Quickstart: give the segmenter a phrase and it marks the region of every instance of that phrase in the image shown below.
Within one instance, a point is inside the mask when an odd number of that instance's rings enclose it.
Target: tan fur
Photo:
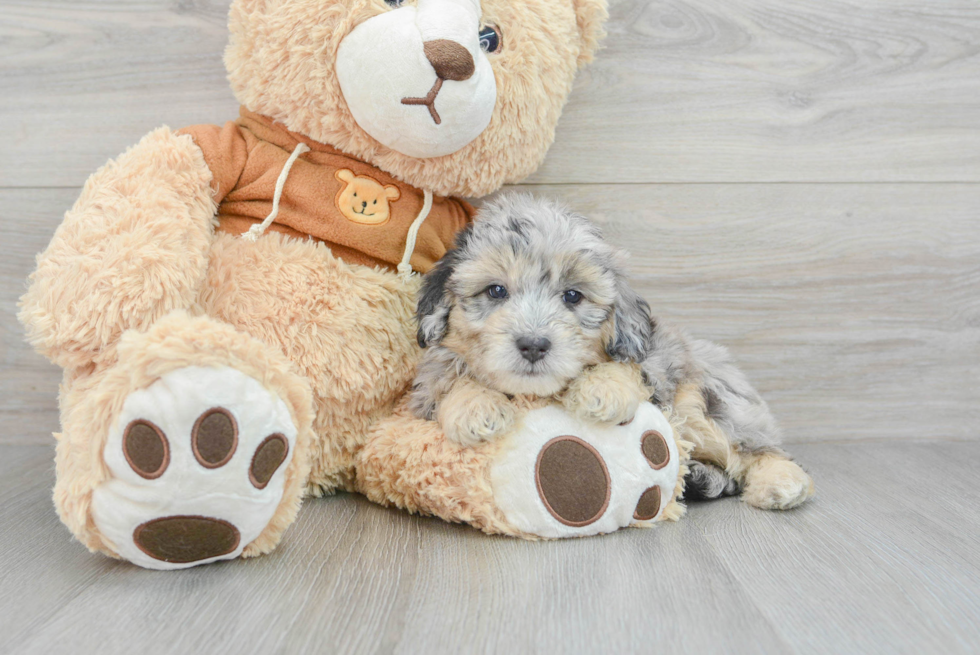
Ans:
[[[706,413],[706,402],[697,385],[688,384],[678,387],[674,402],[674,412],[678,422],[678,433],[681,438],[694,444],[691,455],[695,459],[721,467],[744,488],[741,500],[761,509],[787,509],[797,506],[814,495],[815,491],[813,481],[805,471],[780,451],[746,452],[737,448]]]
[[[493,507],[486,471],[494,452],[491,444],[463,453],[428,424],[410,418],[402,409],[383,430],[377,423],[391,415],[413,377],[420,353],[415,343],[414,309],[418,278],[407,281],[390,272],[341,262],[321,243],[269,233],[254,243],[214,232],[215,180],[193,138],[161,128],[92,176],[39,260],[19,312],[32,345],[66,371],[61,391],[62,431],[58,436],[55,502],[63,521],[87,547],[115,554],[94,527],[90,509],[92,491],[109,476],[101,457],[106,437],[127,396],[182,366],[227,365],[255,378],[285,401],[300,432],[281,504],[265,532],[245,549],[245,557],[270,551],[297,513],[302,489],[317,495],[339,489],[360,490],[374,500],[473,524],[490,532],[515,533]],[[505,43],[523,44],[492,58],[500,92],[490,126],[476,141],[453,155],[425,160],[410,158],[381,146],[354,122],[342,97],[333,67],[339,42],[362,20],[388,10],[383,0],[234,0],[230,14],[231,40],[225,58],[234,92],[246,109],[268,116],[292,130],[376,166],[412,186],[443,195],[482,196],[531,173],[545,156],[577,67],[592,58],[606,13],[604,0],[545,1],[483,0],[484,21],[502,27]]]
[[[373,501],[383,505],[390,505],[418,514],[435,516],[450,522],[465,522],[489,534],[500,534],[538,541],[538,536],[525,533],[512,527],[494,504],[489,469],[502,444],[494,440],[471,446],[458,445],[447,440],[434,422],[420,421],[412,416],[405,403],[400,403],[392,416],[380,422],[374,427],[366,445],[357,456],[357,490]],[[656,521],[678,521],[687,512],[682,497],[687,466],[682,464],[672,498]],[[513,401],[515,411],[522,414],[548,404],[545,400],[517,397]],[[675,439],[682,462],[688,461],[693,444],[681,439]],[[667,412],[676,436],[679,425]],[[651,527],[654,521],[636,523],[634,527]]]
[[[456,380],[440,404],[437,420],[444,432],[447,439],[461,446],[473,446],[489,440],[509,430],[516,421],[517,413],[506,396],[501,393],[488,388],[467,377],[463,377]]]
[[[575,379],[561,395],[561,403],[570,411],[585,420],[603,423],[620,423],[630,420],[635,414],[640,403],[647,400],[649,394],[643,386],[640,366],[607,362],[586,369],[581,376]]]
[[[695,445],[681,436],[681,429],[684,419],[672,410],[668,409],[664,412],[672,427],[681,463],[678,474],[678,478],[670,501],[663,511],[660,520],[678,521],[686,512],[686,507],[682,500],[685,488],[685,480],[689,470],[687,463],[691,458],[691,454]]]
[[[81,368],[112,357],[112,349],[125,329],[145,330],[167,313],[190,305],[204,281],[215,210],[210,194],[212,177],[201,152],[189,136],[177,136],[165,126],[153,132],[90,177],[75,204],[56,231],[48,247],[37,258],[37,267],[30,277],[28,290],[21,300],[19,319],[25,326],[29,342],[42,354],[64,369]]]
[[[128,395],[151,384],[167,373],[186,366],[230,366],[256,379],[285,402],[298,429],[295,451],[287,472],[283,497],[271,522],[257,539],[247,546],[244,555],[249,556],[271,551],[278,542],[282,532],[296,518],[309,468],[309,449],[313,439],[310,427],[312,420],[309,388],[305,380],[290,372],[291,365],[282,355],[260,342],[221,323],[205,317],[192,317],[178,310],[159,320],[146,332],[126,331],[118,344],[118,360],[110,366],[92,366],[82,371],[66,372],[61,401],[62,433],[57,435],[55,505],[62,520],[88,548],[116,556],[113,546],[102,539],[95,526],[90,512],[92,492],[110,476],[101,456],[107,436]]]
[[[535,538],[513,528],[494,504],[489,469],[501,444],[496,441],[483,442],[472,446],[462,446],[449,441],[435,422],[417,420],[403,402],[392,416],[378,423],[374,428],[366,445],[357,456],[357,490],[372,500],[384,505],[393,505],[411,512],[436,516],[450,522],[466,522],[488,533]],[[532,405],[522,404],[517,411],[527,411]]]
[[[406,281],[392,273],[344,263],[322,244],[273,234],[252,243],[226,234],[218,234],[212,247],[207,282],[198,304],[203,311],[275,347],[288,356],[296,373],[308,380],[313,392],[316,440],[312,447],[312,469],[309,485],[312,494],[352,488],[353,457],[364,442],[370,426],[391,411],[412,380],[420,352],[415,340],[414,313],[418,277]]]
[[[382,0],[354,0],[326,3],[316,0],[237,0],[232,6],[230,21],[232,37],[224,58],[237,100],[252,110],[275,119],[291,130],[370,162],[399,179],[440,195],[485,196],[505,183],[519,181],[538,168],[554,138],[555,127],[579,66],[590,61],[602,35],[602,24],[607,15],[605,0],[569,0],[564,3],[544,0],[482,0],[483,23],[497,25],[503,32],[504,49],[490,58],[499,92],[489,127],[475,141],[454,154],[430,159],[411,158],[385,147],[366,133],[352,118],[343,99],[334,68],[323,63],[335,61],[340,42],[358,24],[389,9]]]

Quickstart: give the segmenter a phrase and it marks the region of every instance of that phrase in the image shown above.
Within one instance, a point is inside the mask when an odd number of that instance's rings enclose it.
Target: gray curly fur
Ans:
[[[603,270],[614,290],[606,307],[601,301],[578,317],[582,329],[597,328],[612,315],[616,332],[604,346],[607,356],[614,360],[639,362],[651,391],[651,402],[669,408],[680,385],[696,384],[705,399],[708,413],[732,443],[747,452],[777,450],[780,442],[779,428],[765,401],[734,363],[728,351],[718,344],[690,337],[684,332],[666,325],[651,316],[649,305],[631,289],[624,270],[625,254],[603,241],[599,227],[556,202],[521,193],[501,194],[482,208],[476,221],[459,235],[454,248],[425,276],[418,300],[419,344],[428,347],[412,392],[411,407],[418,416],[432,419],[439,399],[456,378],[467,373],[467,362],[458,354],[440,346],[454,305],[466,301],[466,292],[454,277],[457,268],[481,259],[494,259],[502,251],[519,254],[526,261],[544,263],[573,254],[588,258]],[[695,461],[687,480],[689,497],[712,498],[738,493],[740,486],[719,467]],[[467,310],[479,322],[481,311],[492,312],[491,307],[477,304]],[[559,284],[543,273],[539,285]]]

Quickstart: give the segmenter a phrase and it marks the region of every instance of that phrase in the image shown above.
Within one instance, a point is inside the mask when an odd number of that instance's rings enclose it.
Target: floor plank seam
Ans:
[[[578,181],[526,181],[505,185],[505,188],[510,186],[543,187],[572,187],[597,188],[615,186],[623,187],[636,186],[747,186],[880,186],[894,185],[925,186],[961,185],[966,186],[980,186],[980,179],[972,180],[921,180],[901,179],[894,180],[859,181],[849,180],[794,180],[760,181],[747,180],[733,181],[714,180],[676,181],[618,181],[614,182]],[[27,186],[9,185],[0,185],[0,191],[61,191],[76,190],[81,191],[82,185]],[[115,156],[110,154],[106,156],[107,160]]]

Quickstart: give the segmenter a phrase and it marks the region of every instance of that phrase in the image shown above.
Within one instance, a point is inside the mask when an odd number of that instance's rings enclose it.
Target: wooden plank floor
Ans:
[[[57,521],[48,498],[53,476],[50,447],[0,446],[0,653],[154,653],[406,652],[599,653],[624,652],[833,653],[970,653],[980,645],[980,516],[975,499],[975,472],[980,464],[980,442],[975,442],[829,443],[796,446],[798,456],[820,483],[820,495],[808,506],[782,514],[751,509],[735,499],[693,505],[682,522],[595,538],[539,543],[488,537],[468,528],[381,508],[349,494],[307,502],[280,548],[270,556],[176,572],[151,572],[86,552]]]
[[[581,75],[561,123],[552,155],[532,180],[543,183],[755,182],[980,181],[980,8],[974,0],[681,0],[611,0],[610,34],[595,64]],[[0,125],[7,137],[0,153],[0,181],[9,186],[77,186],[108,157],[123,150],[155,126],[223,122],[237,114],[220,59],[226,40],[226,0],[0,0]]]
[[[0,653],[371,652],[497,652],[964,653],[980,651],[980,499],[974,474],[980,462],[980,5],[972,0],[611,0],[610,35],[595,64],[580,76],[546,163],[523,188],[562,198],[600,222],[614,242],[629,249],[637,285],[661,317],[728,346],[772,405],[798,458],[816,478],[819,496],[809,505],[785,514],[757,512],[732,499],[694,506],[681,523],[584,540],[527,544],[389,510],[348,495],[308,502],[273,556],[173,573],[148,572],[86,552],[58,521],[50,500],[59,370],[29,350],[14,314],[33,262],[90,173],[159,124],[223,123],[238,113],[221,63],[228,0],[0,0],[0,371]]]

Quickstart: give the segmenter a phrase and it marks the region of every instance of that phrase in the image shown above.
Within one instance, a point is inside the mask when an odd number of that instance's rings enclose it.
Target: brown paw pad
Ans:
[[[170,453],[169,444],[161,429],[151,422],[141,419],[133,421],[126,427],[123,437],[123,453],[127,462],[134,471],[143,478],[152,480],[158,478],[166,471],[170,461]]]
[[[203,466],[210,469],[218,468],[226,464],[232,457],[237,447],[238,439],[238,429],[235,419],[229,411],[223,408],[213,408],[203,413],[194,424],[191,435],[193,453],[198,462]]]
[[[284,435],[274,434],[264,439],[253,456],[249,471],[249,478],[254,487],[264,489],[268,484],[274,474],[285,460],[288,453],[288,442]]]
[[[228,554],[236,550],[240,541],[240,533],[232,524],[222,520],[200,516],[173,516],[155,519],[139,525],[134,531],[133,538],[138,548],[151,557],[164,562],[180,564],[195,562]]]
[[[653,430],[649,430],[642,435],[641,442],[641,448],[644,455],[653,469],[659,470],[665,467],[670,461],[670,453],[668,445],[664,437],[660,432]]]
[[[591,524],[602,516],[609,504],[611,489],[610,477],[605,462],[593,447],[581,439],[571,436],[561,436],[553,439],[544,445],[538,456],[535,471],[538,492],[545,506],[554,518],[568,526],[579,527]]]
[[[633,515],[634,519],[639,520],[650,520],[656,517],[660,510],[661,500],[661,491],[659,487],[651,487],[642,494],[638,502]]]

